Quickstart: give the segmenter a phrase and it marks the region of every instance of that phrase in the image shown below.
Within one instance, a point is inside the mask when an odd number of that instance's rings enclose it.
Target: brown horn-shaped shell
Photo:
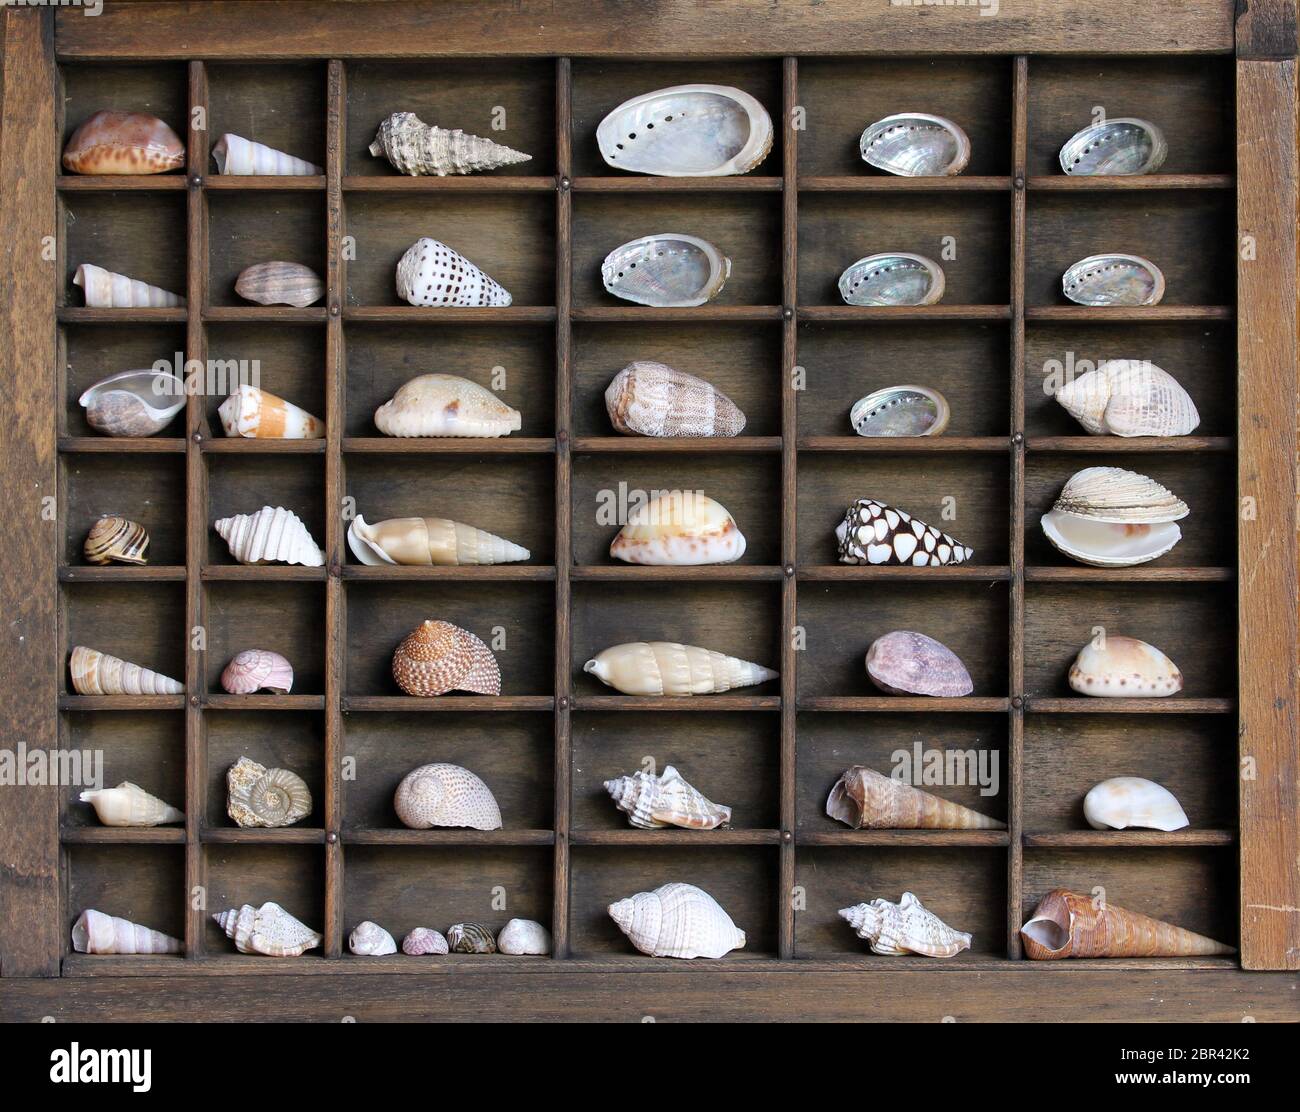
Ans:
[[[827,815],[857,829],[1004,829],[1004,823],[916,788],[863,766],[854,766],[845,771],[833,787],[826,805]]]
[[[1097,906],[1092,898],[1062,888],[1048,892],[1020,933],[1027,957],[1036,961],[1065,958],[1146,957],[1171,957],[1225,955],[1235,952],[1233,948],[1188,930],[1108,904]]]

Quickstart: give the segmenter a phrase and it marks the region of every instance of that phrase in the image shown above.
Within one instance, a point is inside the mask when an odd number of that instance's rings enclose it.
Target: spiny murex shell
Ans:
[[[84,646],[74,646],[70,660],[70,672],[75,693],[82,695],[174,695],[183,693],[185,687],[179,681],[138,665]]]
[[[314,567],[324,566],[324,555],[301,520],[288,509],[268,506],[252,514],[243,514],[217,520],[214,524],[215,530],[226,542],[232,556],[242,564],[262,564],[276,562]]]
[[[434,697],[456,690],[486,695],[500,695],[501,679],[499,664],[489,647],[473,633],[445,621],[426,620],[399,644],[393,656],[392,671],[398,686],[407,694],[420,697]]]
[[[1109,175],[1125,176],[1151,173],[1163,166],[1167,153],[1167,143],[1160,129],[1148,121],[1136,118],[1114,118],[1091,125],[1074,134],[1061,148],[1058,159],[1065,174],[1080,176]]]
[[[94,308],[120,308],[179,307],[185,304],[185,298],[166,290],[92,264],[84,263],[78,266],[72,282],[84,290],[86,306]]]
[[[745,947],[745,933],[737,927],[720,905],[706,891],[689,884],[672,882],[649,892],[641,892],[609,905],[610,916],[638,950],[651,956],[690,959],[699,957],[720,958],[732,950]]]
[[[500,168],[528,161],[533,157],[479,136],[426,124],[412,112],[394,112],[382,122],[368,150],[372,156],[384,156],[401,173],[413,176],[426,175],[461,175]]]
[[[359,924],[349,935],[349,949],[354,955],[371,956],[380,956],[396,954],[397,946],[391,934],[376,923],[368,920]]]
[[[429,237],[422,237],[409,247],[398,263],[396,273],[396,290],[399,297],[415,306],[456,307],[507,307],[513,302],[510,293],[478,267],[446,244]]]
[[[773,143],[773,123],[767,111],[754,97],[734,87],[704,84],[693,84],[664,88],[626,100],[606,115],[596,129],[597,144],[605,162],[616,169],[672,177],[745,174],[764,160]]]
[[[267,901],[258,909],[246,903],[239,908],[216,913],[212,917],[228,938],[232,938],[239,953],[281,957],[297,956],[322,944],[322,935],[312,930],[275,903]]]
[[[957,697],[969,695],[973,689],[971,677],[961,660],[946,645],[923,634],[912,631],[892,631],[873,641],[866,655],[866,669],[871,680],[882,690],[892,694],[912,694],[939,697]]]
[[[859,565],[941,566],[969,562],[974,551],[952,537],[904,512],[873,499],[859,499],[847,509],[844,518],[836,527],[839,563]]]
[[[480,954],[488,954],[496,952],[497,948],[493,932],[488,928],[478,923],[458,923],[449,927],[446,935],[451,953]]]
[[[230,133],[223,134],[211,153],[220,174],[234,175],[319,176],[324,174],[324,169],[307,161]]]
[[[826,806],[826,815],[856,829],[1004,829],[1004,823],[863,766],[853,766],[844,772],[831,790]]]
[[[252,694],[263,690],[275,694],[286,694],[291,691],[293,680],[293,669],[288,660],[280,654],[270,650],[258,649],[246,649],[235,655],[223,670],[220,681],[223,689],[230,694]]]
[[[168,124],[154,116],[142,113],[109,109],[95,112],[80,124],[71,135],[62,155],[62,166],[75,173],[99,175],[156,174],[178,169],[185,164],[185,148],[183,142]]]
[[[1199,414],[1190,396],[1174,377],[1149,361],[1122,359],[1105,361],[1094,369],[1074,377],[1055,392],[1055,399],[1090,433],[1096,435],[1111,434],[1126,437],[1149,436],[1180,436],[1190,434],[1199,424]]]
[[[500,953],[512,955],[545,955],[551,952],[551,935],[544,925],[534,920],[515,918],[508,921],[498,934],[496,940],[497,949]]]
[[[454,566],[461,565],[490,565],[522,561],[531,558],[528,549],[483,530],[445,518],[410,517],[389,519],[370,524],[358,513],[349,527],[347,537],[352,553],[365,565],[385,564]]]
[[[660,437],[730,437],[738,435],[745,428],[746,416],[729,398],[706,381],[655,361],[635,361],[624,368],[612,379],[605,392],[605,404],[613,427],[620,433]]]
[[[433,763],[417,767],[403,778],[394,795],[394,808],[400,821],[412,830],[445,827],[494,830],[503,827],[499,804],[484,781],[472,772],[458,765],[443,763]]]
[[[971,152],[970,140],[962,128],[949,119],[928,113],[906,112],[888,116],[868,126],[861,135],[859,146],[862,159],[873,167],[901,176],[946,176],[958,174],[967,166]]]
[[[250,438],[315,439],[325,437],[325,423],[292,403],[252,385],[240,384],[217,410],[225,436]]]
[[[604,782],[604,786],[619,809],[627,814],[631,826],[643,829],[654,829],[672,826],[690,829],[710,830],[731,821],[731,808],[713,803],[684,779],[673,766],[667,765],[661,776],[651,772],[641,771]]]
[[[842,298],[847,304],[863,306],[923,306],[937,303],[943,297],[946,281],[942,268],[932,260],[919,254],[899,252],[885,252],[864,257],[851,264],[840,276],[838,287]]]
[[[430,954],[440,955],[449,953],[449,946],[445,937],[439,932],[430,928],[416,927],[406,935],[401,944],[402,953],[412,956],[418,956]]]
[[[1062,291],[1068,299],[1079,304],[1091,306],[1146,306],[1159,304],[1165,292],[1164,275],[1153,262],[1140,256],[1110,253],[1085,257],[1069,267],[1062,277]]]
[[[584,664],[584,671],[593,675],[602,682],[627,695],[670,696],[685,696],[725,692],[731,689],[759,684],[778,678],[778,673],[760,665],[700,647],[660,641],[624,643],[605,649]]]
[[[400,437],[501,437],[521,428],[521,414],[495,396],[491,391],[465,378],[447,374],[433,373],[419,376],[405,383],[388,402],[384,403],[375,413],[375,425],[385,435]]]
[[[746,541],[730,514],[723,506],[699,492],[674,490],[663,493],[638,506],[628,514],[627,522],[613,540],[609,552],[612,557],[632,564],[681,566],[728,563],[739,559],[745,553]]]
[[[140,524],[118,516],[107,515],[98,519],[90,529],[83,545],[83,552],[86,562],[95,565],[104,565],[114,562],[136,565],[146,565],[149,534]]]
[[[1103,780],[1085,794],[1083,808],[1086,821],[1095,829],[1124,829],[1135,827],[1165,831],[1173,831],[1189,826],[1189,820],[1175,796],[1163,786],[1143,777],[1122,776]]]
[[[856,434],[867,437],[912,436],[937,436],[942,434],[949,424],[951,413],[949,405],[943,394],[931,388],[913,385],[898,385],[877,390],[858,400],[850,409],[850,422]]]
[[[1169,657],[1153,645],[1132,637],[1101,633],[1080,650],[1069,672],[1068,679],[1070,687],[1081,694],[1106,697],[1160,697],[1173,695],[1183,688],[1181,673]]]
[[[79,797],[80,803],[91,803],[102,825],[115,827],[148,827],[185,821],[183,813],[130,781],[124,781],[113,788],[82,791]]]
[[[670,232],[650,235],[622,244],[607,255],[602,265],[602,278],[605,289],[613,295],[636,303],[654,307],[694,307],[704,304],[718,295],[730,274],[731,261],[712,244],[702,239],[681,233]]]
[[[177,939],[154,929],[133,923],[125,919],[108,915],[93,909],[85,909],[74,924],[70,935],[75,952],[93,954],[162,954],[183,952],[183,944]]]
[[[86,422],[98,432],[112,436],[150,436],[165,428],[186,405],[187,396],[184,382],[169,370],[139,369],[117,373],[95,383],[80,396],[79,403],[86,411]]]
[[[1169,552],[1182,536],[1176,521],[1190,513],[1188,507],[1163,486],[1146,476],[1115,467],[1089,467],[1078,472],[1068,480],[1052,510],[1042,516],[1040,524],[1049,541],[1062,553],[1081,562],[1097,566],[1130,566],[1147,562]]]
[[[1048,960],[1065,958],[1150,957],[1175,957],[1223,955],[1233,953],[1233,948],[1198,934],[1059,887],[1048,893],[1020,931],[1026,957],[1033,960]]]
[[[904,892],[897,905],[881,898],[840,910],[838,914],[852,927],[858,937],[868,941],[872,952],[884,955],[914,954],[931,957],[951,957],[970,947],[971,935],[953,929],[922,905],[912,892]]]
[[[300,308],[310,306],[325,294],[324,282],[313,270],[302,264],[280,260],[274,260],[249,266],[238,275],[235,285],[235,292],[246,300],[263,305],[287,305]]]
[[[279,768],[269,769],[247,757],[241,757],[227,772],[227,814],[238,826],[246,828],[263,827],[268,828],[289,826],[310,814],[312,804],[311,793],[303,779],[291,770]]]

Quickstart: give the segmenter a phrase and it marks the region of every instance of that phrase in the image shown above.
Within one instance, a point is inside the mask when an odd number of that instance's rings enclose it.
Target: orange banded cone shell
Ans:
[[[501,691],[501,676],[498,662],[486,644],[470,632],[445,621],[426,620],[402,641],[394,653],[392,668],[397,685],[407,694],[420,697],[434,697],[456,690],[486,695],[499,695]]]
[[[1188,930],[1108,904],[1097,907],[1091,897],[1056,888],[1047,894],[1020,932],[1026,956],[1034,961],[1065,958],[1150,957],[1174,957],[1224,955],[1235,952],[1233,948]]]

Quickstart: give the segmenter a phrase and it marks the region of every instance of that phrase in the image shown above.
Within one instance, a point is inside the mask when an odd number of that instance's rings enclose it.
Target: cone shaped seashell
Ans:
[[[413,176],[428,175],[461,175],[496,169],[529,161],[531,156],[485,138],[465,133],[461,129],[450,130],[424,123],[412,112],[394,112],[382,122],[368,150],[371,155],[385,157],[401,173]]]
[[[181,941],[154,929],[91,909],[85,909],[72,927],[71,938],[73,949],[78,953],[131,955],[182,953],[184,948]]]
[[[428,954],[441,955],[449,953],[449,946],[445,937],[438,931],[423,927],[416,927],[402,941],[401,948],[403,953],[412,956],[419,956]]]
[[[862,766],[854,766],[844,772],[831,790],[826,806],[827,815],[855,829],[1005,829],[1004,823]]]
[[[113,562],[135,565],[143,565],[147,563],[146,555],[150,540],[148,532],[138,523],[116,516],[107,515],[98,519],[90,529],[83,545],[83,554],[87,563],[95,565],[106,565]]]
[[[1165,831],[1172,831],[1188,827],[1189,820],[1175,796],[1164,787],[1150,780],[1138,777],[1122,776],[1105,780],[1094,786],[1085,796],[1083,807],[1086,821],[1095,829],[1126,829],[1132,827]]]
[[[859,499],[847,509],[844,518],[835,529],[839,562],[856,565],[942,566],[968,562],[974,554],[974,550],[950,536],[902,511],[874,499]]]
[[[185,305],[185,298],[166,290],[92,264],[84,263],[78,266],[72,282],[83,289],[87,308],[136,308],[177,307]]]
[[[447,941],[451,953],[480,954],[490,954],[497,952],[497,945],[492,931],[483,925],[475,923],[459,923],[451,926],[447,932]]]
[[[696,958],[719,958],[745,945],[745,933],[737,927],[720,905],[708,893],[693,885],[675,882],[666,884],[652,891],[639,893],[609,905],[607,912],[637,950],[655,957]]]
[[[1099,634],[1079,651],[1068,677],[1070,687],[1081,694],[1105,697],[1163,697],[1173,695],[1182,689],[1183,683],[1180,671],[1164,653],[1149,643],[1128,636]]]
[[[1112,360],[1101,363],[1097,368],[1075,377],[1055,392],[1055,399],[1090,433],[1096,435],[1111,434],[1126,437],[1187,435],[1198,427],[1200,418],[1192,399],[1173,376],[1146,360]]]
[[[71,651],[70,670],[74,691],[81,695],[175,695],[183,693],[184,687],[179,681],[138,665],[84,646],[78,645]]]
[[[1223,955],[1234,953],[1233,948],[1196,933],[1063,889],[1054,889],[1040,902],[1033,915],[1020,930],[1025,956],[1036,961],[1066,958],[1151,957],[1177,957]]]
[[[303,522],[293,513],[281,507],[268,506],[252,514],[243,514],[217,520],[214,524],[215,530],[226,542],[232,556],[242,564],[283,563],[317,567],[324,565],[324,554],[315,543]]]
[[[368,565],[490,565],[524,561],[531,557],[528,549],[483,530],[444,518],[407,517],[383,520],[371,525],[358,513],[348,528],[347,538],[352,552],[361,563]]]
[[[391,934],[376,923],[367,920],[362,922],[350,933],[348,943],[350,952],[356,955],[367,956],[383,956],[397,953],[397,946]]]
[[[1040,525],[1051,544],[1070,558],[1096,566],[1130,566],[1147,562],[1169,552],[1181,537],[1181,530],[1174,522],[1191,512],[1185,504],[1164,487],[1144,475],[1113,467],[1090,467],[1079,472],[1068,480],[1052,510],[1042,516]]]
[[[925,113],[907,112],[888,116],[868,126],[861,135],[859,146],[862,159],[873,167],[899,176],[950,176],[960,173],[968,164],[971,152],[970,140],[962,128],[949,119]]]
[[[718,503],[699,492],[674,490],[663,493],[629,512],[627,522],[613,540],[610,549],[611,557],[633,564],[683,566],[730,563],[740,558],[745,553],[746,541],[729,512]]]
[[[409,828],[418,829],[449,827],[482,830],[496,830],[502,827],[500,809],[490,789],[477,775],[458,765],[434,762],[418,767],[404,777],[394,794],[394,808],[400,821]]]
[[[885,252],[861,258],[846,268],[837,284],[842,298],[848,305],[867,306],[924,306],[938,303],[943,295],[946,281],[942,268],[930,258],[916,254],[897,252]]]
[[[661,775],[643,771],[604,782],[604,786],[619,809],[627,814],[631,826],[643,829],[674,827],[689,829],[711,830],[731,821],[731,808],[713,803],[681,777],[675,768],[669,764]]]
[[[406,694],[421,697],[435,697],[457,690],[486,695],[500,695],[501,679],[499,664],[490,649],[474,634],[448,622],[426,620],[399,644],[394,654],[392,668],[395,681]]]
[[[301,820],[311,812],[312,800],[310,791],[302,778],[288,769],[275,768],[269,769],[247,757],[241,757],[227,772],[227,814],[238,826],[244,828],[275,828],[289,826]]]
[[[307,161],[230,133],[225,133],[210,152],[220,174],[247,176],[322,176],[325,172],[323,168]]]
[[[1077,176],[1107,175],[1128,176],[1156,172],[1163,164],[1167,154],[1167,144],[1163,133],[1151,122],[1135,118],[1113,118],[1091,125],[1074,134],[1061,148],[1058,159],[1062,169],[1066,174]]]
[[[623,244],[607,254],[602,265],[602,279],[605,289],[614,296],[640,304],[655,307],[695,307],[710,301],[719,294],[731,272],[731,261],[712,244],[702,239],[681,233],[670,232],[649,235]]]
[[[584,664],[584,671],[593,675],[603,683],[627,695],[682,696],[721,693],[737,688],[759,684],[778,678],[778,673],[760,665],[704,648],[669,642],[633,642],[613,646],[602,651]]]
[[[923,634],[911,631],[893,631],[877,639],[869,648],[865,661],[868,674],[877,687],[890,694],[911,694],[941,697],[957,697],[969,695],[973,689],[971,677],[961,660],[945,645]]]
[[[240,384],[217,410],[225,436],[264,439],[316,439],[325,437],[325,423],[297,406],[275,395],[249,384]]]
[[[613,427],[620,433],[659,437],[730,437],[738,435],[746,425],[745,415],[729,398],[704,380],[654,361],[636,361],[623,368],[611,381],[605,392],[605,404]]]
[[[77,127],[70,137],[62,155],[63,168],[75,173],[94,175],[122,175],[157,174],[181,168],[185,161],[185,147],[178,135],[163,121],[148,114],[116,110],[101,110],[91,115]]]
[[[477,266],[446,244],[428,237],[422,237],[409,247],[398,263],[396,273],[396,292],[399,297],[414,306],[432,307],[507,307],[513,302],[510,293]]]
[[[552,942],[550,932],[540,923],[533,920],[515,918],[508,921],[498,934],[496,940],[496,947],[500,953],[512,955],[548,955],[551,951]]]
[[[287,694],[291,691],[293,682],[293,669],[288,660],[279,653],[262,649],[247,649],[236,654],[223,670],[220,681],[223,689],[229,694],[251,694],[262,691],[278,694]]]
[[[951,414],[949,404],[941,392],[927,387],[911,385],[898,385],[875,391],[858,400],[850,409],[850,422],[857,435],[868,437],[909,436],[939,436],[947,429]]]
[[[705,84],[690,84],[659,89],[627,100],[608,113],[597,127],[596,140],[603,160],[616,169],[669,177],[704,177],[743,174],[760,164],[771,150],[774,128],[769,113],[754,97],[735,87]]]
[[[392,398],[375,412],[375,423],[380,432],[394,437],[501,437],[521,428],[521,413],[506,404],[484,387],[461,377],[436,373],[418,376],[403,385]]]
[[[246,903],[238,909],[231,909],[212,915],[213,919],[241,953],[280,957],[297,956],[320,945],[323,937],[292,916],[279,905],[268,901],[258,909]]]
[[[102,825],[114,827],[149,827],[185,821],[183,813],[130,781],[124,781],[113,788],[82,791],[79,797],[80,802],[91,804]]]
[[[904,892],[897,905],[881,898],[840,910],[838,914],[852,927],[858,937],[868,941],[872,952],[884,955],[912,954],[940,958],[951,957],[970,947],[972,935],[952,929],[923,905],[912,892]]]
[[[149,369],[120,372],[97,382],[81,395],[79,403],[86,411],[86,421],[96,431],[106,435],[141,437],[154,435],[168,425],[187,403],[187,396],[184,382],[172,372]]]
[[[1147,306],[1159,304],[1165,292],[1165,280],[1162,272],[1153,262],[1140,256],[1124,254],[1100,254],[1084,258],[1070,266],[1062,277],[1062,291],[1069,300],[1086,306]]]
[[[303,264],[277,260],[252,265],[244,270],[236,278],[235,291],[243,299],[262,305],[286,305],[301,308],[309,306],[322,298],[325,292],[323,280],[312,270]]]

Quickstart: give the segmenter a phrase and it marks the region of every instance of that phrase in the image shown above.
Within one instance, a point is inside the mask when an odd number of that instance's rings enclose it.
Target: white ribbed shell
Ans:
[[[510,293],[478,267],[456,251],[440,241],[422,236],[407,250],[399,261],[396,272],[396,290],[399,297],[412,305],[427,307],[507,307],[513,302]]]
[[[226,542],[233,557],[242,564],[261,564],[277,562],[315,567],[324,565],[324,555],[301,520],[293,513],[281,507],[272,507],[268,505],[253,514],[243,514],[217,520],[213,527]]]
[[[212,915],[213,919],[241,953],[280,957],[297,956],[322,944],[322,935],[312,930],[275,903],[267,901],[259,909],[245,903],[238,909],[231,909]]]
[[[169,291],[89,263],[84,263],[78,266],[72,282],[84,290],[86,306],[94,308],[121,308],[176,307],[185,305],[185,298]]]
[[[1199,424],[1199,413],[1187,392],[1170,374],[1146,360],[1111,360],[1101,363],[1096,369],[1077,376],[1056,391],[1055,398],[1089,433],[1096,435],[1112,434],[1124,437],[1155,436],[1180,436],[1190,434]]]
[[[726,692],[731,689],[759,684],[778,678],[778,673],[760,665],[704,648],[669,642],[632,642],[606,648],[584,664],[584,671],[626,695],[684,696]]]
[[[413,829],[427,829],[435,827],[451,827],[484,830],[496,830],[502,827],[500,809],[490,789],[477,775],[458,765],[432,762],[414,769],[399,784],[394,797],[394,808],[401,823]]]
[[[708,830],[730,822],[732,808],[714,803],[686,781],[674,767],[669,764],[661,775],[644,771],[603,782],[604,786],[619,809],[625,813],[631,826],[643,829],[654,829],[668,827]]]
[[[380,432],[394,437],[501,437],[521,428],[521,414],[498,398],[489,390],[460,376],[432,373],[419,376],[405,383],[392,398],[375,412],[375,423]]]
[[[1042,516],[1040,525],[1051,544],[1072,559],[1096,566],[1131,566],[1152,560],[1168,552],[1181,538],[1181,529],[1174,523],[1191,512],[1186,504],[1158,483],[1144,475],[1114,467],[1090,467],[1079,472],[1068,480],[1052,510]]]
[[[228,132],[222,136],[211,152],[220,174],[247,176],[319,176],[325,174],[323,168],[299,158]]]
[[[154,929],[91,909],[85,909],[74,925],[71,933],[73,949],[77,952],[92,954],[161,954],[182,952],[183,946],[179,940]]]
[[[75,646],[71,654],[70,669],[74,691],[81,695],[174,695],[183,693],[185,687],[178,681],[154,671],[84,646]]]
[[[666,884],[652,891],[639,893],[610,905],[607,912],[638,950],[655,957],[698,958],[721,958],[732,950],[745,947],[745,933],[737,927],[720,905],[708,893],[693,885],[675,882]]]
[[[871,950],[876,954],[891,955],[913,954],[932,957],[950,957],[970,947],[971,935],[953,929],[924,907],[914,894],[905,891],[897,904],[878,899],[840,910],[838,914],[848,922],[859,938],[869,941]]]

